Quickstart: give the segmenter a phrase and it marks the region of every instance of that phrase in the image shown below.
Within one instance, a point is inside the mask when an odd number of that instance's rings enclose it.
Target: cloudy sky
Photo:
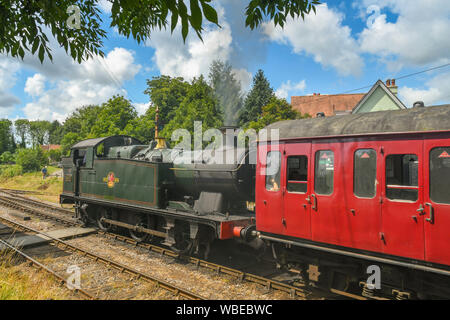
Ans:
[[[291,95],[306,95],[314,93],[328,94],[368,92],[369,88],[356,90],[373,84],[379,79],[397,78],[431,68],[450,63],[450,0],[390,0],[326,1],[318,7],[316,15],[307,16],[305,20],[289,20],[283,29],[274,27],[270,22],[253,31],[244,27],[245,0],[222,0],[214,2],[220,18],[221,28],[206,25],[202,43],[192,31],[184,45],[178,29],[171,35],[169,31],[155,31],[146,43],[139,45],[132,40],[123,37],[109,27],[108,12],[110,8],[107,1],[100,1],[105,27],[108,31],[108,38],[105,42],[105,59],[97,58],[78,65],[52,42],[54,62],[40,63],[37,57],[26,56],[23,62],[0,54],[0,117],[14,119],[25,117],[31,119],[62,120],[76,108],[84,105],[102,103],[115,94],[121,94],[130,99],[140,113],[144,112],[149,102],[145,94],[146,80],[159,75],[181,76],[188,80],[201,74],[207,75],[209,66],[215,58],[231,62],[237,78],[241,80],[243,90],[249,90],[252,76],[259,69],[263,70],[278,96],[286,98],[290,102]],[[418,100],[424,101],[426,105],[450,103],[450,66],[398,80],[400,98],[408,107]]]

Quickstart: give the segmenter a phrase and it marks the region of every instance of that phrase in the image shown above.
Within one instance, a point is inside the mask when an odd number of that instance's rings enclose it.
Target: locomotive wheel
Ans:
[[[108,224],[101,221],[102,218],[111,219],[112,216],[111,211],[112,210],[108,209],[101,207],[98,212],[97,219],[97,224],[99,228],[103,231],[108,231],[111,229],[111,225]]]
[[[149,238],[149,234],[143,232],[139,232],[129,229],[129,233],[132,239],[133,239],[138,242],[142,242],[147,240]],[[145,224],[141,222],[136,225],[136,226],[147,227],[144,225]]]

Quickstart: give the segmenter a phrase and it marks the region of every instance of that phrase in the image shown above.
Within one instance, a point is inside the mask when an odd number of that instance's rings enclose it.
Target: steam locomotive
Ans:
[[[224,152],[232,148],[237,161],[232,164],[213,164],[201,157],[198,162],[185,150],[166,148],[161,138],[148,146],[129,136],[115,136],[82,141],[72,147],[70,157],[63,159],[64,184],[60,203],[75,203],[77,217],[104,230],[115,228],[128,229],[132,237],[138,241],[161,239],[162,243],[180,251],[207,255],[212,241],[232,239],[247,243],[262,243],[270,249],[279,267],[295,270],[312,285],[323,286],[342,293],[360,290],[366,296],[403,299],[450,297],[450,108],[446,106],[430,107],[416,107],[412,109],[276,122],[265,128],[269,133],[276,133],[258,141],[256,149],[226,145],[219,152]],[[256,165],[250,161],[256,151],[258,156]],[[187,156],[192,162],[176,160]]]

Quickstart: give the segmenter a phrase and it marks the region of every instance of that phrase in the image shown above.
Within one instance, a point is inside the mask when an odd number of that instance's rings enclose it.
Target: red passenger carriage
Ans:
[[[259,141],[256,181],[256,222],[260,237],[273,243],[276,256],[288,257],[281,263],[320,266],[320,261],[332,266],[334,259],[352,259],[352,263],[323,272],[332,283],[334,278],[340,278],[338,286],[347,286],[350,278],[357,278],[357,272],[347,270],[350,265],[357,266],[360,274],[366,277],[365,268],[371,264],[379,265],[386,270],[396,266],[402,269],[394,269],[409,280],[402,279],[405,295],[420,292],[419,287],[430,285],[435,289],[449,293],[448,279],[450,269],[450,107],[419,108],[407,110],[380,112],[323,118],[284,121],[270,125],[266,130],[279,130],[279,141]],[[445,276],[444,283],[435,283],[427,278],[430,273]],[[305,253],[305,248],[315,249]],[[300,250],[293,259],[295,250]]]

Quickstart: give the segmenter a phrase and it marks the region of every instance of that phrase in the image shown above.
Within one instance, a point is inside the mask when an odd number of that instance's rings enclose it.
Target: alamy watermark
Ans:
[[[67,268],[66,273],[70,274],[67,280],[66,279],[66,284],[67,286],[70,290],[81,289],[81,268],[76,265],[72,265]]]
[[[80,29],[81,27],[81,11],[78,5],[72,5],[67,8],[66,12],[70,15],[66,21],[67,27],[70,29]]]

